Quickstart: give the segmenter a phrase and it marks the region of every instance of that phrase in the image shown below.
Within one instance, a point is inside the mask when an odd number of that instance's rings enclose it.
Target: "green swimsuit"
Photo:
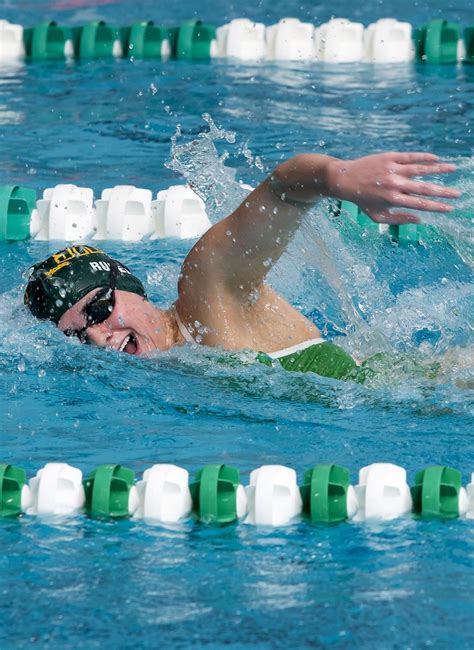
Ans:
[[[320,338],[307,341],[282,351],[268,354],[260,352],[257,356],[257,360],[267,365],[273,365],[274,361],[278,361],[285,370],[303,372],[313,372],[321,376],[344,380],[359,380],[360,368],[351,356],[340,347],[321,338]]]
[[[375,377],[379,381],[392,381],[395,376],[418,376],[430,379],[436,378],[439,374],[441,367],[439,363],[431,361],[427,363],[412,354],[406,353],[391,354],[383,353],[375,354],[358,365],[355,361],[345,350],[333,343],[328,342],[321,338],[315,338],[277,352],[269,353],[259,352],[256,357],[257,361],[272,367],[277,361],[285,370],[300,372],[312,372],[320,376],[363,383]],[[179,329],[186,341],[195,343],[194,339],[175,312]]]
[[[361,384],[372,379],[385,383],[408,376],[413,377],[417,376],[426,379],[435,379],[440,375],[441,365],[438,361],[424,360],[412,353],[377,353],[368,358],[358,365],[348,353],[338,346],[322,339],[316,339],[282,351],[270,354],[258,353],[257,360],[270,366],[277,360],[286,371],[313,372],[321,376],[342,380],[350,380]]]

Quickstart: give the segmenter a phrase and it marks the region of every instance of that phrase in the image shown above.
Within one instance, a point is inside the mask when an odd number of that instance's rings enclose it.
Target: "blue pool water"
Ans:
[[[272,276],[273,285],[352,352],[363,355],[379,350],[415,352],[420,359],[446,359],[438,383],[394,369],[380,382],[365,387],[222,360],[224,353],[188,347],[146,360],[86,347],[64,337],[48,324],[34,322],[21,308],[22,273],[30,264],[58,248],[61,244],[36,242],[0,243],[0,307],[1,461],[23,466],[30,477],[48,461],[66,461],[87,473],[103,462],[123,463],[139,473],[155,462],[172,462],[193,472],[209,462],[223,462],[240,467],[245,484],[252,469],[270,462],[295,467],[299,477],[316,462],[335,462],[350,468],[354,484],[360,467],[380,460],[405,466],[412,483],[417,470],[440,463],[461,469],[465,485],[474,469],[472,377],[457,349],[472,344],[472,249],[467,212],[474,212],[472,146],[474,67],[260,64],[124,61],[112,63],[33,65],[0,74],[0,184],[15,183],[40,189],[64,182],[93,188],[97,197],[105,187],[127,183],[157,191],[188,179],[201,191],[213,221],[227,214],[245,195],[237,180],[255,185],[281,159],[300,151],[318,151],[346,158],[389,149],[431,150],[459,164],[451,183],[464,191],[455,212],[430,230],[424,247],[396,247],[386,237],[352,232],[343,220],[328,219],[325,205],[314,210]],[[214,529],[190,521],[168,528],[128,521],[98,522],[81,516],[67,519],[0,521],[0,640],[2,648],[144,647],[315,648],[472,648],[474,644],[474,531],[472,521],[418,522],[408,518],[382,524],[353,524],[312,528],[300,522],[273,530],[240,525]],[[386,15],[418,24],[438,16],[469,25],[473,5],[459,0],[448,3],[387,2],[357,6],[338,0],[327,5],[256,2],[243,15],[270,25],[288,14],[317,23],[336,13],[367,24]],[[42,1],[1,3],[0,17],[29,26],[46,16],[71,25],[97,18],[126,24],[145,17],[170,24],[197,15],[191,2],[162,8],[152,1],[75,3]],[[150,298],[162,307],[174,300],[177,275],[189,242],[156,241],[137,244],[111,243],[103,246],[144,278]],[[197,16],[218,25],[243,14],[236,4],[206,1]]]

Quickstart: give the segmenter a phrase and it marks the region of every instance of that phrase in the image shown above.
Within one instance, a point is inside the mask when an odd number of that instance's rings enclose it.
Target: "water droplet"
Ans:
[[[21,359],[18,364],[17,367],[18,371],[22,373],[25,372],[26,368],[25,360]]]

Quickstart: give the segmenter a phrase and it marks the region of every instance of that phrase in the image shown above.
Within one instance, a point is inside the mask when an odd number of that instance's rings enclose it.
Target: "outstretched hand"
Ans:
[[[356,160],[334,162],[334,167],[330,182],[334,188],[333,195],[354,202],[375,222],[391,224],[420,223],[419,217],[405,209],[444,213],[452,211],[453,207],[441,201],[433,200],[433,197],[438,198],[453,199],[459,197],[461,193],[455,189],[428,182],[412,180],[413,177],[453,172],[456,168],[453,164],[440,162],[436,155],[428,153],[409,153],[392,152],[367,156]]]

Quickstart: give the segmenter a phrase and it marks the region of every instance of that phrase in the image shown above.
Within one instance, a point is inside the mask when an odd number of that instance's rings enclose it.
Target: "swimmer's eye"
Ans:
[[[77,337],[82,344],[89,344],[90,340],[86,332],[88,326],[84,327],[79,330],[72,329],[68,329],[64,330],[64,334],[69,337]]]
[[[110,286],[100,289],[82,309],[86,322],[85,326],[79,329],[68,329],[63,332],[68,336],[74,336],[78,338],[81,343],[91,343],[87,333],[87,328],[101,323],[108,319],[112,313],[115,306],[115,288],[117,272],[117,268],[116,264],[111,264],[111,271]]]
[[[115,305],[115,289],[110,287],[105,287],[98,292],[85,306],[82,311],[84,313],[86,320],[86,327],[98,324],[103,322],[110,317]]]

